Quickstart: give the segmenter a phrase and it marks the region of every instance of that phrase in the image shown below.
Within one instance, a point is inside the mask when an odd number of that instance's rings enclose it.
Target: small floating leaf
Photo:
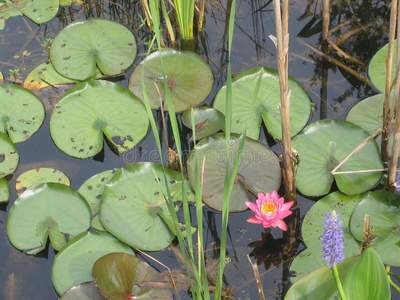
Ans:
[[[44,108],[42,103],[38,97],[30,91],[20,86],[9,84],[4,84],[0,86],[0,105],[1,109],[0,114],[0,132],[7,132],[11,140],[15,143],[21,142],[28,139],[30,137],[40,128],[44,119]]]
[[[63,294],[72,287],[84,282],[93,281],[92,268],[97,259],[105,255],[114,252],[122,252],[134,255],[134,251],[129,247],[118,240],[109,234],[100,232],[84,232],[69,241],[54,258],[52,269],[52,279],[53,285],[59,295]]]
[[[280,111],[279,107],[280,103],[280,91],[278,71],[274,69],[266,68],[254,68],[243,72],[232,79],[232,132],[239,133],[243,133],[246,129],[246,135],[251,138],[257,140],[259,139],[261,122],[263,121],[269,133],[274,139],[282,139],[282,133]],[[309,119],[311,114],[311,103],[309,97],[302,86],[293,78],[289,76],[290,104],[290,127],[292,137],[296,134],[305,126]],[[217,93],[213,106],[214,108],[225,114],[226,85]]]
[[[94,281],[100,292],[106,299],[121,300],[127,299],[126,295],[131,295],[132,299],[137,299],[136,296],[146,294],[146,298],[138,297],[138,299],[166,299],[173,299],[172,293],[167,289],[140,287],[140,285],[134,284],[131,282],[157,282],[166,280],[162,275],[149,265],[140,259],[132,255],[124,253],[110,253],[98,259],[93,266],[93,275]]]
[[[26,251],[27,254],[36,254],[45,248],[48,236],[54,248],[58,250],[62,246],[60,242],[60,234],[64,235],[64,244],[66,242],[65,237],[73,237],[87,230],[90,226],[90,210],[88,205],[80,194],[68,186],[57,183],[42,183],[34,186],[25,191],[14,203],[9,212],[7,222],[7,232],[10,242],[18,249]]]
[[[385,92],[386,76],[386,62],[388,55],[388,44],[384,45],[373,57],[368,67],[368,73],[370,77],[372,82],[376,89],[383,93]],[[394,43],[394,49],[393,56],[394,58],[392,64],[393,65],[392,69],[392,73],[391,75],[392,81],[395,79],[396,65],[397,43]]]
[[[116,22],[110,20],[93,18],[83,21],[75,22],[66,27],[58,33],[53,42],[50,52],[50,60],[57,72],[66,77],[77,80],[85,80],[94,76],[98,67],[104,75],[114,75],[122,73],[132,64],[135,59],[137,52],[136,38],[128,28]]]
[[[281,183],[281,173],[278,158],[273,151],[259,142],[246,137],[241,162],[232,192],[230,202],[230,212],[242,211],[246,209],[245,201],[254,201],[250,192],[256,195],[261,192],[268,193],[278,189]],[[222,203],[225,181],[226,159],[226,146],[224,133],[217,133],[199,142],[190,154],[187,165],[189,179],[192,186],[195,187],[195,164],[198,163],[199,175],[204,171],[200,169],[205,158],[204,178],[203,201],[208,205],[217,210],[222,210]],[[230,165],[233,166],[233,160],[236,156],[242,136],[232,135],[229,143],[231,147]]]
[[[189,51],[178,51],[171,49],[167,49],[160,52],[153,53],[144,59],[133,72],[129,80],[129,89],[144,102],[142,87],[142,73],[144,73],[143,78],[146,88],[146,92],[149,99],[151,108],[157,110],[165,100],[164,83],[163,79],[165,78],[171,91],[171,95],[175,111],[177,112],[185,110],[202,102],[209,94],[213,85],[213,75],[209,66],[200,56],[193,52]],[[163,74],[163,65],[165,70],[165,74]]]
[[[26,3],[19,10],[26,16],[36,23],[41,24],[46,22],[50,20],[57,14],[59,6],[59,0],[31,0],[27,1],[21,1]],[[17,2],[19,1],[14,1]]]
[[[215,109],[208,107],[194,107],[193,111],[195,123],[196,139],[200,140],[205,137],[209,136],[217,132],[223,128],[225,123],[225,116],[220,112]],[[191,109],[189,109],[182,114],[182,121],[187,128],[192,128]]]
[[[59,299],[60,300],[104,300],[104,299],[99,292],[93,281],[89,281],[91,282],[85,282],[72,287],[63,294]]]
[[[5,178],[0,178],[0,203],[8,201],[10,194],[10,190],[8,182]]]
[[[79,84],[68,92],[60,99],[52,113],[50,121],[50,132],[54,142],[62,151],[72,156],[80,158],[88,158],[100,152],[103,147],[103,133],[119,152],[123,152],[132,148],[143,139],[147,133],[149,121],[144,106],[139,99],[128,90],[114,83],[100,80],[98,81],[91,81]]]
[[[0,178],[4,177],[7,175],[14,173],[18,165],[19,159],[19,154],[15,146],[12,142],[8,136],[0,131]]]
[[[18,196],[22,194],[26,189],[36,184],[40,183],[55,182],[66,185],[70,185],[70,180],[65,174],[58,170],[51,168],[37,168],[25,172],[18,176],[15,183],[15,186]]]
[[[334,178],[340,191],[349,195],[355,195],[366,191],[374,187],[380,180],[382,175],[382,171],[375,172],[349,173],[332,175],[331,171],[353,151],[358,146],[370,135],[367,132],[358,126],[343,120],[323,120],[312,123],[308,126],[297,136],[293,139],[293,147],[298,153],[300,160],[297,171],[296,178],[296,185],[299,191],[305,195],[310,196],[319,196],[329,193]],[[383,165],[380,156],[379,149],[375,140],[371,140],[359,151],[350,158],[338,171],[353,171],[382,169]]]

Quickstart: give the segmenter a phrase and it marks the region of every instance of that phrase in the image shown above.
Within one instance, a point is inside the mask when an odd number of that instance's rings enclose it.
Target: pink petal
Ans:
[[[277,218],[282,219],[283,219],[292,214],[292,211],[288,210],[286,211],[281,211],[278,216]]]
[[[245,203],[248,207],[250,209],[253,211],[255,211],[259,208],[258,207],[255,203],[247,201]]]
[[[282,206],[282,210],[287,210],[289,209],[293,206],[294,202],[295,201],[289,201],[291,202],[284,203]]]
[[[279,196],[276,190],[274,190],[271,195],[271,198],[275,201],[279,199]]]
[[[277,227],[282,230],[285,231],[287,230],[287,226],[285,222],[282,220],[276,220],[276,222],[275,222],[271,225],[275,228]]]
[[[255,217],[257,216],[254,216],[250,217],[247,221],[247,222],[256,224],[260,224],[264,223]]]

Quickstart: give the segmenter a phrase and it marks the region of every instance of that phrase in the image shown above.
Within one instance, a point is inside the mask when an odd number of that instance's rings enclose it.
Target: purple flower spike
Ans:
[[[343,232],[341,229],[342,221],[339,221],[339,215],[334,211],[327,213],[324,225],[325,230],[322,235],[322,241],[321,241],[323,249],[322,248],[323,253],[322,258],[328,260],[328,264],[331,269],[337,264],[344,260],[343,247],[344,249],[343,240]]]

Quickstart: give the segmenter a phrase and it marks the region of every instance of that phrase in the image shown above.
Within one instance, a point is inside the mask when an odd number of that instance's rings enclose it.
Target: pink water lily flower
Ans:
[[[294,203],[293,201],[284,203],[284,197],[279,197],[278,193],[274,190],[271,194],[267,193],[266,194],[260,193],[258,194],[258,198],[255,203],[251,202],[244,202],[256,215],[251,217],[246,221],[248,222],[258,224],[263,224],[264,228],[272,227],[282,229],[280,230],[287,231],[287,226],[283,219],[293,213],[289,210]]]

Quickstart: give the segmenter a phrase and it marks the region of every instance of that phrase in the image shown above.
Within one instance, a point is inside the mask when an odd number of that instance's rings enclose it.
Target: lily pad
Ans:
[[[58,170],[51,168],[36,168],[38,169],[33,169],[23,173],[16,178],[15,186],[18,197],[28,188],[36,184],[43,183],[51,182],[55,182],[69,186],[70,184],[70,180],[65,174]]]
[[[342,161],[359,145],[370,135],[359,126],[343,120],[330,120],[328,119],[315,122],[306,127],[293,141],[293,147],[298,153],[300,160],[297,171],[296,180],[296,186],[301,193],[308,196],[318,196],[327,194],[330,190],[334,179],[340,191],[348,195],[355,195],[366,191],[374,187],[381,180],[382,172],[369,172],[338,174],[332,176],[331,171]],[[375,140],[371,140],[359,151],[350,158],[338,171],[355,171],[379,169],[383,169],[383,165],[380,157],[379,148]]]
[[[266,127],[268,132],[273,138],[281,140],[282,136],[281,120],[279,107],[280,103],[280,91],[278,70],[267,68],[254,68],[243,72],[232,79],[232,132],[241,133],[246,130],[246,135],[251,138],[259,140],[261,122],[263,121]],[[310,118],[311,112],[311,103],[309,97],[302,86],[293,78],[289,76],[289,90],[291,91],[290,102],[290,122],[291,136],[296,135],[306,124]],[[226,90],[226,86],[223,86],[215,98],[213,106],[216,109],[225,114]]]
[[[185,110],[202,102],[209,94],[213,86],[213,75],[209,66],[200,56],[191,51],[179,51],[171,49],[167,49],[160,52],[153,53],[144,59],[135,69],[131,75],[129,82],[129,89],[144,102],[142,87],[142,75],[144,82],[148,98],[152,109],[158,109],[165,100],[164,81],[164,75],[167,80],[175,110],[177,112]],[[165,73],[162,72],[164,67]]]
[[[134,62],[137,52],[136,38],[128,28],[116,22],[110,20],[94,18],[72,23],[59,32],[52,44],[50,51],[50,60],[57,72],[66,77],[77,80],[85,80],[93,77],[96,73],[97,67],[105,75],[114,75],[122,73]]]
[[[44,108],[42,103],[38,97],[30,91],[20,86],[9,84],[0,85],[0,107],[2,108],[0,112],[0,132],[7,132],[11,140],[15,143],[21,142],[28,139],[30,137],[39,129],[44,119]]]
[[[164,277],[147,263],[132,255],[124,253],[110,253],[98,259],[94,265],[92,274],[96,285],[101,293],[106,299],[121,300],[127,299],[127,294],[133,299],[166,299],[173,299],[173,296],[170,290],[166,289],[148,288],[132,283],[133,282],[144,282],[148,281],[152,282],[165,281]]]
[[[18,249],[23,250],[28,254],[36,254],[46,247],[47,238],[49,237],[54,249],[58,250],[65,244],[68,238],[73,237],[87,230],[90,226],[90,210],[88,205],[81,195],[70,187],[63,184],[55,183],[42,183],[34,186],[25,191],[14,203],[9,212],[7,222],[7,232],[10,242]]]
[[[50,133],[57,147],[69,155],[80,158],[85,158],[93,156],[102,150],[103,144],[103,133],[119,152],[123,152],[129,150],[142,140],[147,133],[149,122],[145,108],[141,101],[128,90],[112,82],[104,81],[91,81],[79,84],[68,92],[60,99],[52,113],[50,121]]]
[[[154,163],[136,163],[126,166],[117,171],[105,187],[100,204],[100,219],[104,227],[111,233],[119,239],[129,245],[136,248],[147,251],[156,251],[166,248],[171,242],[174,236],[162,218],[171,219],[167,205],[165,201],[168,194],[165,186],[167,181],[169,188],[174,200],[182,200],[182,184],[185,184],[188,200],[194,200],[194,195],[187,181],[182,182],[180,173],[172,170],[165,167],[165,173],[163,173],[162,165]],[[162,214],[163,218],[159,216]]]
[[[376,89],[383,93],[385,92],[386,76],[386,60],[388,56],[388,48],[389,44],[384,45],[373,57],[368,67],[368,73],[372,82]],[[391,77],[393,82],[395,77],[396,67],[397,43],[394,43],[394,49],[393,56],[394,58],[392,64],[392,72]]]
[[[91,226],[96,229],[101,231],[105,231],[105,230],[99,218],[99,208],[101,196],[106,185],[111,178],[115,173],[116,169],[112,170],[108,170],[95,175],[90,178],[84,182],[78,190],[79,193],[85,198],[89,205],[91,210],[92,217]]]
[[[134,255],[134,251],[129,247],[118,240],[109,234],[100,232],[84,232],[69,241],[54,258],[52,269],[52,279],[53,285],[59,296],[72,287],[84,282],[93,281],[92,268],[97,259],[107,254],[114,252],[121,252]]]
[[[1,178],[0,181],[0,203],[3,202],[7,202],[9,198],[10,194],[10,190],[8,182],[5,178]]]
[[[361,252],[359,243],[353,237],[350,231],[350,217],[354,209],[362,198],[360,195],[350,196],[344,194],[340,192],[334,192],[321,199],[312,206],[305,216],[302,225],[302,238],[307,247],[304,251],[299,254],[293,261],[290,267],[291,272],[296,272],[297,276],[292,278],[292,282],[296,282],[306,275],[314,270],[327,265],[327,261],[322,259],[322,250],[321,239],[324,228],[325,216],[331,211],[335,210],[339,216],[340,221],[342,221],[342,227],[344,238],[344,256],[349,257],[357,255]]]
[[[78,300],[76,299],[83,300],[105,300],[99,292],[93,281],[89,281],[91,282],[87,282],[79,284],[71,288],[64,293],[59,299],[60,300]]]
[[[351,218],[350,226],[351,232],[356,239],[361,241],[363,236],[363,219],[366,214],[370,216],[370,224],[373,229],[377,230],[376,234],[379,235],[371,241],[376,251],[377,251],[383,262],[387,265],[398,267],[400,266],[400,249],[399,245],[400,239],[400,195],[395,194],[387,191],[380,190],[367,193],[363,195],[363,199],[355,209]]]
[[[209,136],[217,132],[223,128],[225,123],[225,116],[220,112],[215,109],[208,107],[194,107],[193,110],[194,119],[196,136],[196,140],[200,140],[205,137]],[[191,109],[187,109],[182,115],[182,121],[185,126],[192,129]]]
[[[230,212],[239,212],[247,209],[245,201],[253,201],[252,193],[256,195],[261,192],[264,193],[271,193],[275,190],[279,189],[281,182],[281,172],[278,158],[273,151],[259,142],[246,137],[241,162],[232,192],[230,200]],[[187,164],[189,180],[193,188],[195,185],[195,164],[198,163],[198,168],[200,175],[204,170],[204,187],[202,193],[204,202],[211,207],[217,210],[222,210],[222,204],[225,180],[226,160],[226,146],[224,133],[217,133],[199,142],[194,148],[189,157]],[[230,164],[232,168],[242,137],[238,135],[232,135],[229,144],[231,147],[231,153]],[[201,170],[203,159],[205,159],[205,169]]]
[[[14,173],[18,165],[19,159],[19,154],[15,146],[12,142],[8,136],[0,131],[0,178],[4,177],[10,174]]]

